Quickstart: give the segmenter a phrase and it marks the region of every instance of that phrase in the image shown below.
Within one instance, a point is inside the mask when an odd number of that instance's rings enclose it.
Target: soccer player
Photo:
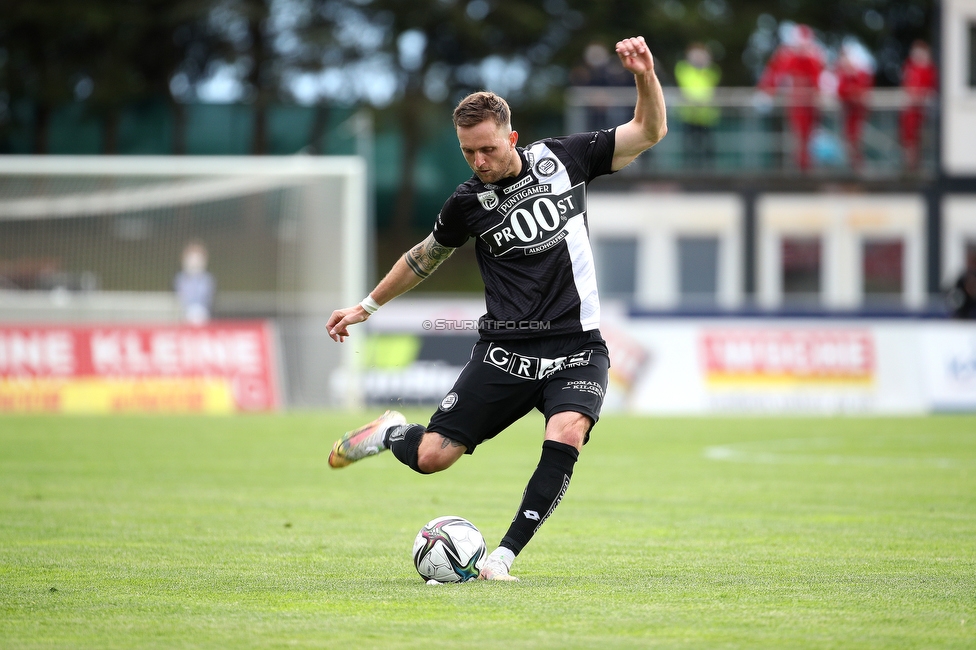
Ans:
[[[330,338],[342,343],[352,324],[362,323],[383,304],[418,285],[460,246],[473,237],[485,287],[487,312],[479,324],[480,339],[460,376],[427,425],[408,424],[400,413],[391,411],[336,441],[328,462],[335,469],[388,449],[404,464],[423,475],[444,470],[535,408],[547,418],[541,459],[526,488],[516,516],[499,546],[486,560],[479,577],[488,580],[517,580],[509,572],[512,562],[554,510],[566,492],[579,453],[599,417],[608,380],[609,356],[599,330],[600,310],[592,255],[587,235],[585,185],[595,177],[620,170],[661,139],[667,131],[664,99],[651,54],[642,36],[618,41],[615,50],[624,68],[635,76],[638,95],[633,119],[615,128],[543,140],[519,148],[506,100],[490,92],[476,92],[462,100],[452,115],[461,150],[474,175],[445,202],[430,236],[406,253],[360,304],[333,312],[328,322]]]

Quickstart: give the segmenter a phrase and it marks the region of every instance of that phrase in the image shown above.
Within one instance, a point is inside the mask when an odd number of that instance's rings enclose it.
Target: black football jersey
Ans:
[[[456,248],[474,237],[478,262],[484,282],[487,312],[479,324],[480,335],[487,340],[539,337],[594,330],[599,327],[600,309],[593,258],[588,236],[585,187],[594,177],[610,173],[614,149],[614,129],[541,140],[517,151],[523,163],[520,175],[495,184],[484,184],[475,176],[459,186],[443,206],[432,233],[440,245]]]

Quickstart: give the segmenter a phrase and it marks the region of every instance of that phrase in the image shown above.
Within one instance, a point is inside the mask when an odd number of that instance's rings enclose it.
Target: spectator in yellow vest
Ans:
[[[683,128],[684,159],[686,168],[695,169],[710,165],[715,154],[713,129],[720,119],[720,109],[712,105],[715,88],[721,79],[721,71],[712,61],[711,54],[702,43],[691,43],[686,51],[686,58],[678,62],[675,68],[675,77],[682,94],[685,104],[678,109]]]

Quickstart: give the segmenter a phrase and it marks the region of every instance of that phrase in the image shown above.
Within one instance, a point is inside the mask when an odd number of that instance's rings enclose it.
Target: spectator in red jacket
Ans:
[[[925,120],[926,104],[936,94],[938,86],[938,76],[928,44],[917,39],[912,45],[909,56],[902,70],[902,86],[907,96],[907,104],[901,115],[901,137],[906,167],[912,171],[918,168],[922,127]]]
[[[796,137],[797,155],[797,165],[802,170],[807,170],[810,164],[809,143],[819,117],[818,105],[820,76],[824,69],[823,55],[811,28],[806,25],[796,25],[789,36],[774,52],[761,76],[758,87],[771,95],[782,89],[789,93],[787,114],[793,131]]]
[[[837,80],[837,92],[842,108],[844,132],[851,168],[857,172],[861,169],[863,158],[861,143],[863,127],[868,115],[867,99],[873,86],[873,76],[863,63],[856,60],[845,47],[839,56],[835,73]]]

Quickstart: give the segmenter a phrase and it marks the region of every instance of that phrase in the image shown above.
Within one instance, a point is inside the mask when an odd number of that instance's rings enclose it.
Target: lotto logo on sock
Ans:
[[[538,512],[533,510],[527,510],[523,512],[523,516],[528,519],[536,521],[540,521],[540,516]]]

